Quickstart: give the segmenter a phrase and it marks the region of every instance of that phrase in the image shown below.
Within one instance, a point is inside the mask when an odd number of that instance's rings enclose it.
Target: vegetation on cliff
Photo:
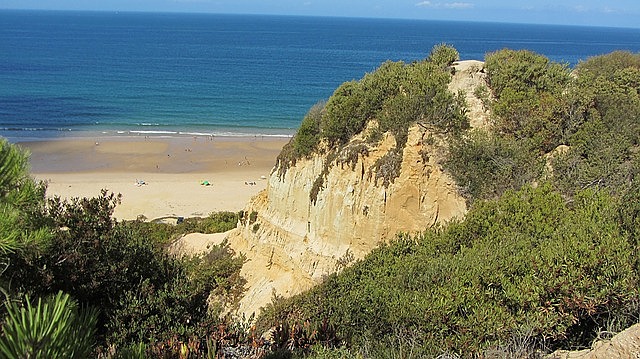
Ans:
[[[402,235],[310,291],[289,299],[274,301],[257,320],[260,326],[286,332],[302,326],[298,336],[306,338],[304,328],[323,340],[290,342],[289,354],[318,353],[311,344],[342,345],[341,355],[355,357],[434,357],[446,353],[465,357],[511,355],[532,356],[561,347],[588,347],[602,332],[615,332],[640,320],[639,304],[638,228],[640,187],[638,150],[640,130],[640,56],[622,51],[585,60],[572,70],[529,51],[501,50],[486,56],[487,84],[474,92],[491,111],[491,121],[485,128],[460,131],[448,138],[448,155],[443,164],[456,181],[470,208],[466,219],[413,236]],[[395,131],[379,128],[401,138]]]
[[[517,192],[509,191],[497,201],[479,202],[468,214],[465,220],[415,236],[400,236],[396,241],[375,250],[364,259],[306,293],[271,305],[259,319],[259,325],[267,329],[277,323],[321,323],[325,320],[335,328],[335,344],[344,341],[353,349],[374,345],[377,353],[413,350],[415,357],[433,357],[446,353],[466,356],[507,346],[525,338],[542,349],[587,345],[599,331],[612,322],[621,327],[639,319],[637,315],[639,274],[637,270],[636,246],[618,218],[620,204],[603,192],[589,190],[579,193],[573,203],[567,203],[549,184],[536,189],[525,187]]]
[[[549,179],[557,190],[568,198],[585,188],[596,188],[619,194],[626,190],[639,169],[637,149],[640,133],[640,99],[638,84],[640,80],[640,56],[625,52],[618,52],[589,59],[581,63],[572,71],[562,65],[552,63],[542,56],[526,51],[501,50],[487,55],[486,66],[489,80],[488,87],[495,97],[495,101],[489,103],[493,118],[489,131],[478,130],[454,140],[445,166],[454,177],[469,201],[498,198],[506,189],[517,189],[527,183]]]
[[[384,167],[395,168],[400,164],[410,125],[417,123],[430,128],[439,133],[459,133],[470,126],[465,114],[465,106],[463,98],[460,94],[452,94],[447,89],[451,74],[448,66],[459,57],[457,51],[449,45],[442,44],[434,47],[427,59],[409,64],[387,61],[375,71],[364,76],[361,80],[346,82],[337,88],[328,101],[319,103],[312,107],[303,120],[297,133],[283,150],[277,160],[277,169],[280,176],[284,176],[288,168],[301,158],[308,157],[315,153],[329,153],[325,162],[325,169],[335,164],[336,154],[342,151],[353,137],[363,132],[371,121],[375,120],[376,126],[370,129],[366,137],[371,142],[378,142],[384,132],[394,136],[396,145],[387,158],[381,159],[376,167],[380,169]],[[386,186],[397,177],[398,171],[384,171],[378,170],[376,176],[383,176],[382,181]],[[323,178],[319,178],[317,187],[315,193],[322,188]],[[319,177],[324,177],[326,170]]]

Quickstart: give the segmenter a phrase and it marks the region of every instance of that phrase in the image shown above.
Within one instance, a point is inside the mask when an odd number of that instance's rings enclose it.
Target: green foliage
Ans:
[[[253,224],[254,223],[257,221],[258,213],[257,211],[252,211],[249,215],[249,224]]]
[[[5,358],[87,358],[92,352],[95,340],[94,336],[97,319],[97,311],[92,309],[79,309],[76,302],[71,299],[69,295],[59,292],[56,296],[45,299],[47,300],[38,299],[37,303],[32,303],[29,297],[25,297],[25,305],[21,306],[16,303],[7,302],[7,314],[2,327],[3,334],[0,338],[0,351]]]
[[[6,197],[9,192],[23,181],[28,180],[28,153],[21,150],[16,146],[9,143],[6,139],[0,138],[0,198]]]
[[[628,233],[630,238],[636,247],[640,244],[640,179],[635,179],[631,184],[627,190],[621,197],[621,204],[619,214],[620,218],[619,220],[623,229]]]
[[[376,127],[372,127],[366,138],[366,142],[370,144],[378,144],[383,138],[383,134],[379,126],[374,126]]]
[[[595,76],[601,76],[608,80],[614,80],[619,75],[620,71],[631,68],[640,69],[640,54],[636,54],[626,51],[615,51],[611,53],[604,55],[592,57],[583,62],[581,62],[577,65],[576,70],[580,76],[585,76],[589,73]]]
[[[115,308],[107,325],[107,342],[118,347],[124,347],[129,343],[139,343],[152,344],[166,341],[175,336],[186,342],[189,338],[205,339],[207,327],[215,325],[215,318],[208,314],[206,301],[208,293],[193,291],[189,282],[182,276],[171,282],[165,283],[159,287],[152,285],[148,279],[144,281],[134,290],[126,292]]]
[[[570,82],[570,74],[566,65],[551,62],[545,57],[526,50],[517,51],[505,49],[487,55],[485,65],[488,75],[489,84],[495,96],[496,100],[492,107],[495,118],[495,127],[499,133],[512,136],[518,140],[526,140],[527,147],[544,151],[550,151],[560,143],[562,132],[562,117],[557,115],[562,111],[563,102],[561,100],[563,91]]]
[[[491,101],[490,100],[490,94],[489,89],[488,87],[484,85],[479,85],[481,86],[476,87],[473,92],[474,96],[481,100],[482,104],[484,110],[487,110],[490,106]]]
[[[236,227],[240,218],[240,214],[234,212],[222,211],[212,213],[208,216],[203,218],[199,217],[184,218],[180,223],[175,224],[165,223],[158,221],[151,222],[137,221],[131,225],[136,227],[137,235],[144,237],[156,244],[161,245],[167,245],[174,241],[183,235],[191,233],[201,233],[205,234],[220,233],[226,232]]]
[[[296,157],[307,157],[316,149],[320,140],[320,126],[326,103],[324,102],[318,102],[312,107],[304,118],[296,135],[293,144]]]
[[[278,159],[279,176],[284,176],[287,168],[299,158],[306,157],[318,150],[321,142],[325,141],[330,153],[339,152],[355,135],[360,134],[371,120],[376,120],[378,125],[368,135],[367,141],[371,143],[378,142],[384,133],[389,132],[396,138],[396,153],[402,153],[407,140],[408,127],[418,122],[436,132],[457,134],[469,128],[463,94],[451,94],[447,88],[451,75],[442,67],[453,58],[457,58],[457,51],[448,44],[434,47],[429,60],[407,64],[400,62],[385,61],[376,71],[366,74],[361,80],[346,82],[339,86],[324,107],[314,106],[305,117],[297,134],[283,150]],[[318,179],[314,187],[317,191],[322,188],[323,179]],[[391,183],[395,177],[383,182]]]
[[[540,181],[541,163],[547,159],[554,184],[566,197],[571,197],[582,190],[591,187],[603,188],[615,194],[624,193],[631,181],[640,171],[637,147],[640,143],[640,56],[625,52],[618,52],[593,58],[579,64],[572,77],[564,65],[552,63],[543,56],[527,51],[502,50],[487,55],[486,64],[490,88],[497,99],[488,105],[492,109],[494,134],[485,138],[472,134],[453,142],[446,165],[468,199],[496,198],[507,188],[519,188],[522,184]],[[561,144],[569,146],[547,158],[543,157]]]
[[[363,104],[363,90],[359,83],[354,81],[344,83],[338,87],[328,101],[325,108],[326,112],[321,125],[321,132],[323,137],[333,146],[344,144],[354,135],[362,131],[366,123],[368,113],[361,111]]]
[[[39,246],[44,244],[48,238],[47,230],[42,228],[43,225],[40,214],[44,203],[45,185],[41,183],[37,183],[29,177],[28,156],[27,152],[0,137],[0,256],[28,246]]]
[[[518,189],[527,184],[531,183],[539,177],[542,171],[543,163],[537,156],[518,144],[515,140],[494,135],[481,130],[475,130],[465,137],[452,142],[449,149],[450,153],[445,167],[451,174],[460,188],[462,194],[471,204],[474,200],[487,199],[494,199],[499,197],[506,191],[510,189]]]
[[[57,198],[51,199],[44,214],[48,219],[53,235],[48,246],[36,252],[12,253],[6,272],[14,293],[30,293],[39,297],[62,290],[74,296],[79,302],[102,309],[97,325],[100,351],[109,346],[126,348],[130,343],[141,343],[155,348],[156,342],[175,338],[181,342],[196,341],[201,348],[205,347],[206,337],[212,331],[222,309],[234,304],[241,292],[245,281],[238,275],[244,259],[235,255],[226,245],[212,248],[210,253],[201,258],[177,258],[168,254],[163,246],[169,241],[157,234],[167,232],[153,228],[162,225],[135,221],[118,223],[112,219],[113,210],[119,201],[119,196],[103,191],[100,197],[63,201]],[[186,221],[180,230],[203,229],[225,230],[231,222],[235,226],[238,216],[234,213],[222,212],[200,221]],[[209,308],[209,296],[214,295],[216,306]]]
[[[236,227],[239,219],[238,213],[225,211],[211,213],[208,217],[200,218],[198,217],[186,218],[175,226],[174,236],[176,234],[201,233],[205,234],[220,233],[226,232]]]
[[[128,343],[141,343],[152,346],[175,339],[183,343],[189,341],[199,342],[200,347],[205,348],[207,336],[211,335],[219,321],[218,317],[222,311],[237,302],[242,292],[245,281],[239,274],[245,257],[235,257],[233,252],[228,247],[227,242],[210,249],[204,256],[187,258],[170,279],[160,283],[153,283],[151,279],[145,279],[132,290],[125,292],[116,306],[107,325],[108,343],[120,347],[126,347]],[[213,299],[214,305],[208,304]]]
[[[568,151],[555,157],[552,163],[554,170],[554,181],[557,187],[564,193],[569,196],[582,189],[591,187],[606,188],[613,192],[622,193],[638,170],[638,159],[624,134],[620,134],[616,131],[606,131],[601,121],[593,120],[583,125],[572,137],[572,145]]]
[[[630,244],[618,227],[616,202],[604,193],[589,191],[581,193],[571,205],[567,205],[560,195],[546,185],[536,189],[527,187],[518,192],[507,192],[499,201],[478,203],[468,214],[465,220],[414,238],[401,235],[395,242],[375,250],[362,261],[327,279],[324,283],[305,294],[272,304],[258,320],[259,326],[270,326],[274,322],[305,321],[318,323],[326,319],[335,325],[338,336],[354,347],[363,347],[367,341],[384,342],[404,338],[406,347],[417,351],[416,355],[436,356],[444,352],[455,353],[470,357],[489,348],[508,343],[516,333],[530,332],[534,339],[545,339],[550,347],[589,345],[598,326],[602,326],[637,298],[638,275]],[[628,322],[628,318],[616,318]]]
[[[243,293],[246,280],[240,276],[240,271],[246,259],[244,255],[238,255],[231,249],[226,241],[216,246],[209,247],[207,252],[203,255],[185,259],[185,263],[187,271],[187,276],[190,281],[192,287],[191,292],[198,293],[209,293],[209,299],[215,299],[215,303],[218,307],[209,307],[219,314],[226,307],[235,305]]]
[[[325,112],[326,102],[320,101],[313,106],[305,116],[296,134],[283,148],[276,160],[279,176],[283,177],[289,167],[295,164],[298,159],[308,157],[317,150],[321,140],[321,129],[322,117]]]
[[[459,60],[459,54],[457,50],[451,45],[445,43],[441,43],[434,46],[431,51],[428,57],[428,61],[440,66],[444,67],[452,65],[455,61]]]
[[[394,87],[395,92],[393,96],[388,96],[384,101],[381,112],[378,116],[381,130],[385,132],[389,131],[396,136],[396,141],[399,149],[404,148],[407,130],[410,124],[418,122],[429,127],[436,131],[446,133],[458,133],[469,128],[463,96],[451,94],[447,88],[451,76],[430,62],[418,62],[398,68],[392,78],[395,82]],[[379,81],[389,82],[393,80],[382,77]]]
[[[553,164],[555,184],[568,196],[583,188],[592,187],[606,188],[614,193],[623,193],[640,169],[637,147],[640,142],[640,99],[638,83],[640,83],[639,56],[621,52],[616,52],[611,54],[595,57],[580,64],[576,70],[577,78],[567,92],[567,100],[570,104],[565,116],[566,130],[565,136],[570,149],[564,155],[555,157]]]
[[[550,62],[548,58],[527,50],[516,50],[504,49],[487,55],[485,61],[485,65],[489,78],[489,84],[495,95],[498,98],[502,97],[504,89],[508,89],[520,93],[532,90],[536,93],[544,92],[548,92],[556,94],[561,93],[563,89],[569,81],[570,76],[566,65]]]

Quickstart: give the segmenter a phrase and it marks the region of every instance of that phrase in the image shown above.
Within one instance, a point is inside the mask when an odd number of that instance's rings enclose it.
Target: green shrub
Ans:
[[[205,234],[220,233],[226,232],[236,227],[240,218],[239,213],[224,211],[211,213],[208,217],[196,217],[184,218],[180,223],[174,224],[159,222],[147,222],[139,220],[134,221],[130,221],[130,227],[135,229],[137,236],[145,237],[153,243],[162,246],[168,245],[183,235],[191,233],[201,233]]]
[[[81,303],[102,309],[97,324],[100,351],[111,345],[127,347],[131,343],[155,344],[152,340],[164,340],[175,336],[184,341],[191,339],[204,341],[209,330],[215,330],[207,324],[217,322],[217,315],[226,305],[233,305],[244,285],[238,273],[244,258],[236,257],[227,247],[216,249],[203,258],[181,259],[169,255],[164,247],[168,240],[160,238],[164,230],[156,231],[156,225],[166,229],[165,225],[134,221],[128,222],[116,222],[110,217],[120,197],[103,191],[101,197],[65,200],[55,198],[50,201],[46,215],[50,218],[53,236],[50,245],[36,253],[12,253],[6,273],[13,283],[12,292],[42,296],[61,290],[69,293]],[[237,214],[222,212],[194,222],[186,221],[182,228],[199,225],[220,230],[220,223],[237,223]],[[208,298],[212,293],[220,305],[210,312]]]
[[[364,259],[336,275],[331,275],[320,285],[306,293],[270,305],[258,319],[258,328],[269,327],[274,323],[303,322],[319,323],[325,319],[335,326],[337,336],[354,348],[363,348],[370,342],[392,343],[403,337],[405,348],[414,350],[417,356],[435,356],[446,353],[472,357],[488,349],[508,344],[518,333],[530,333],[532,341],[545,341],[551,350],[560,347],[589,347],[598,329],[611,320],[630,323],[629,318],[620,315],[638,299],[638,277],[630,243],[620,231],[616,202],[603,192],[588,191],[580,193],[570,205],[547,184],[535,189],[526,187],[517,192],[509,191],[497,201],[478,202],[463,221],[413,237],[401,236],[394,242],[376,249]]]
[[[366,124],[366,113],[362,113],[363,97],[364,96],[362,88],[358,82],[353,81],[344,83],[336,89],[334,93],[328,101],[325,108],[326,112],[321,125],[321,135],[333,146],[337,146],[345,143],[353,136],[361,132]]]
[[[572,137],[571,146],[567,152],[554,157],[552,164],[554,171],[554,183],[565,195],[570,196],[585,188],[603,188],[615,193],[623,193],[629,184],[631,180],[640,169],[637,156],[632,150],[631,144],[627,136],[617,131],[607,131],[602,121],[592,120],[582,126]]]
[[[579,63],[576,67],[576,72],[581,76],[585,76],[589,73],[596,76],[601,76],[608,80],[614,80],[619,73],[619,71],[630,68],[640,69],[640,54],[636,54],[626,51],[615,51],[608,54],[592,57]]]
[[[458,51],[446,44],[433,50],[433,61],[422,61],[409,64],[399,62],[385,61],[376,71],[366,74],[361,80],[346,82],[339,86],[324,106],[314,106],[305,117],[297,134],[283,149],[277,160],[278,173],[282,178],[288,168],[295,163],[297,159],[308,156],[319,148],[319,143],[326,141],[329,153],[340,152],[356,134],[360,134],[371,120],[376,120],[379,124],[367,136],[367,142],[377,143],[385,132],[389,132],[395,137],[397,152],[402,152],[406,143],[408,130],[412,124],[419,123],[441,133],[459,133],[469,128],[463,94],[450,94],[447,87],[451,76],[437,61],[445,61]],[[323,181],[318,179],[315,189],[320,190]]]
[[[570,73],[566,65],[551,62],[545,57],[526,50],[515,51],[505,49],[487,55],[485,67],[487,70],[489,85],[495,96],[496,100],[492,107],[496,132],[501,134],[511,136],[518,140],[524,140],[523,144],[532,149],[544,152],[548,152],[560,144],[564,130],[562,114],[565,110],[562,99],[564,91],[570,82]]]
[[[315,151],[320,141],[320,127],[323,114],[327,103],[322,101],[315,104],[309,111],[304,118],[294,138],[293,146],[295,157],[307,157]]]
[[[11,252],[31,246],[46,246],[50,235],[46,227],[47,222],[42,213],[44,206],[46,185],[35,181],[29,177],[29,156],[28,152],[0,137],[0,258]]]
[[[133,290],[126,292],[110,315],[110,319],[107,325],[107,342],[117,348],[126,346],[131,343],[143,343],[149,345],[167,341],[174,337],[183,342],[190,340],[203,341],[207,334],[207,328],[215,325],[217,318],[211,316],[207,311],[207,302],[208,293],[192,291],[192,287],[184,275],[169,283],[165,283],[158,287],[151,284],[149,280],[144,280]]]
[[[21,306],[16,303],[6,302],[8,315],[3,321],[2,330],[3,335],[0,339],[0,352],[4,358],[88,358],[94,349],[96,324],[98,311],[91,309],[80,309],[75,301],[71,299],[69,295],[59,292],[57,295],[44,300],[38,299],[37,303],[32,303],[29,297],[25,297],[25,305]]]
[[[555,94],[560,94],[570,80],[570,76],[567,65],[563,64],[553,63],[547,58],[543,56],[527,50],[517,50],[503,49],[486,55],[485,62],[490,87],[497,98],[501,97],[504,90],[509,89],[516,92],[526,92],[532,90],[537,93],[542,92],[549,92]]]
[[[455,61],[459,60],[459,52],[451,45],[442,43],[434,46],[431,51],[427,59],[429,61],[439,66],[445,67],[452,65]]]
[[[571,104],[565,117],[566,125],[565,142],[571,147],[564,155],[555,157],[553,162],[554,174],[554,182],[568,197],[583,188],[592,187],[604,188],[615,193],[623,193],[640,170],[640,160],[636,148],[640,142],[640,97],[638,91],[640,80],[637,55],[616,52],[611,54],[597,57],[580,64],[576,70],[577,78],[567,92],[567,101]]]
[[[513,139],[499,137],[481,130],[472,131],[467,137],[457,139],[451,143],[448,156],[444,165],[459,186],[462,194],[469,203],[481,199],[494,199],[499,197],[506,191],[510,189],[518,189],[538,179],[543,169],[543,163],[541,159]]]

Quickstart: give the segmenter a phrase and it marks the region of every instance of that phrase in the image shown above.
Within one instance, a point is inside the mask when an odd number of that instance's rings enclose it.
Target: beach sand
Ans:
[[[255,194],[266,187],[266,181],[275,163],[278,154],[288,139],[269,137],[201,137],[147,138],[139,137],[106,137],[63,139],[39,142],[26,142],[18,144],[31,151],[31,172],[35,178],[48,182],[47,196],[56,195],[65,198],[99,196],[101,189],[122,194],[122,202],[115,210],[114,217],[120,220],[141,217],[152,219],[169,216],[182,217],[206,216],[214,211],[240,211]],[[210,185],[201,185],[206,180]]]

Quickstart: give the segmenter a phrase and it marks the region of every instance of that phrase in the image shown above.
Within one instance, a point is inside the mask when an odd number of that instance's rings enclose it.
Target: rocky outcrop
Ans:
[[[475,60],[455,62],[453,67],[455,72],[449,85],[449,90],[454,93],[460,91],[464,92],[468,110],[467,114],[472,128],[484,128],[489,122],[489,113],[483,100],[487,101],[491,96],[486,83],[487,79],[487,75],[484,70],[484,62]],[[485,89],[484,98],[478,97],[478,94],[483,92]]]
[[[458,193],[455,183],[443,170],[440,164],[443,141],[423,127],[417,125],[409,129],[408,140],[402,155],[400,175],[386,187],[376,180],[375,162],[395,147],[394,137],[388,134],[378,145],[369,145],[360,137],[355,137],[335,159],[329,160],[326,155],[316,155],[308,159],[299,160],[283,173],[275,168],[268,180],[268,188],[256,196],[246,208],[246,215],[239,227],[229,235],[229,242],[233,249],[246,255],[248,260],[241,273],[247,280],[247,291],[240,305],[240,312],[249,315],[270,302],[273,295],[289,296],[307,289],[350,262],[363,257],[382,242],[391,239],[399,232],[419,232],[430,226],[462,216],[466,213],[465,201]],[[473,121],[477,127],[487,119],[478,100],[473,94],[475,88],[484,82],[481,62],[460,66],[450,87],[451,91],[465,90],[474,111],[485,116]],[[314,201],[310,195],[316,180],[325,172],[323,185]]]
[[[640,358],[640,324],[637,324],[619,333],[609,340],[601,340],[594,343],[593,348],[579,351],[557,351],[547,357],[547,359],[615,359]]]

